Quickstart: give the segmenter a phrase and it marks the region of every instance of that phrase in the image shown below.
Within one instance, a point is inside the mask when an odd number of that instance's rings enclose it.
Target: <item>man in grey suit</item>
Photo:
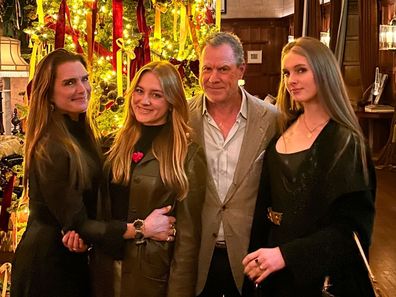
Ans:
[[[218,32],[211,35],[206,39],[200,61],[200,84],[204,94],[197,95],[189,101],[190,109],[190,123],[195,132],[194,139],[205,148],[209,173],[205,200],[202,215],[202,233],[196,293],[200,297],[229,297],[240,296],[244,276],[243,271],[242,260],[247,253],[253,214],[257,195],[264,151],[276,131],[276,121],[277,113],[275,107],[251,95],[238,86],[238,80],[242,79],[246,68],[242,45],[238,37],[232,33]]]

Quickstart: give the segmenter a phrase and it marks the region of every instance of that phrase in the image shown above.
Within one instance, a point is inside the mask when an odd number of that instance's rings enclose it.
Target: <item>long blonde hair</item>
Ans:
[[[365,139],[356,115],[350,102],[338,63],[334,55],[328,47],[318,40],[310,37],[302,37],[285,45],[282,51],[282,68],[284,58],[290,51],[306,58],[312,70],[317,88],[318,92],[318,99],[329,115],[331,119],[352,132],[352,136],[356,139],[357,144],[360,149],[360,157],[363,163],[365,177],[368,178],[367,165],[367,156]],[[303,111],[303,106],[293,101],[286,88],[284,77],[282,74],[278,91],[277,104],[283,117],[280,120],[281,131],[285,131],[290,123]],[[347,137],[346,141],[352,140]],[[347,143],[342,146],[345,148]]]
[[[166,99],[171,107],[168,116],[168,123],[169,129],[162,129],[160,133],[153,142],[152,149],[155,158],[159,161],[161,178],[164,184],[175,192],[178,200],[186,197],[188,190],[188,180],[184,168],[184,161],[187,155],[189,140],[190,128],[187,124],[188,120],[188,107],[180,75],[173,65],[168,62],[162,61],[158,61],[147,64],[141,68],[135,76],[128,92],[126,103],[129,108],[126,109],[124,123],[122,127],[115,136],[115,140],[109,151],[107,160],[106,162],[112,173],[112,181],[120,184],[127,185],[131,178],[131,157],[135,146],[141,135],[141,124],[137,121],[131,106],[133,93],[143,74],[147,72],[152,72],[159,80]]]
[[[28,183],[32,160],[34,158],[38,167],[39,176],[42,177],[52,173],[44,172],[43,162],[54,162],[54,160],[50,160],[47,153],[48,149],[49,129],[51,126],[51,138],[56,139],[57,143],[64,147],[70,158],[70,174],[71,182],[83,186],[88,186],[90,179],[87,163],[91,160],[86,156],[76,140],[68,131],[63,115],[55,109],[51,101],[53,95],[56,76],[59,65],[69,62],[79,61],[85,67],[87,66],[84,58],[80,55],[72,53],[64,49],[57,49],[43,58],[39,63],[32,81],[32,85],[27,120],[27,125],[25,143],[24,170],[24,182],[25,190]],[[86,121],[89,132],[90,125],[89,120]],[[92,139],[96,144],[93,134]]]

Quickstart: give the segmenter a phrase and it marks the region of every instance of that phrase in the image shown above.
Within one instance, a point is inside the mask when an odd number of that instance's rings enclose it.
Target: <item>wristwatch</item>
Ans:
[[[144,241],[145,243],[143,230],[144,224],[144,220],[140,219],[136,219],[133,223],[133,225],[135,229],[135,235],[134,239],[136,240],[136,244],[142,244]]]

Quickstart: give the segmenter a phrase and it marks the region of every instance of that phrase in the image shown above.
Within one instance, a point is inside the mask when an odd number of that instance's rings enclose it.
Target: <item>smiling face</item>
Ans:
[[[146,71],[141,75],[140,79],[135,88],[132,95],[131,106],[137,121],[146,126],[158,126],[166,123],[170,105],[166,99],[160,82],[157,76],[152,71]]]
[[[54,107],[62,113],[68,114],[73,119],[78,119],[78,115],[86,111],[91,92],[91,88],[88,77],[88,73],[82,63],[77,61],[61,63],[57,68],[52,97],[52,103],[56,106]]]
[[[306,58],[303,56],[290,51],[289,53],[284,56],[282,63],[282,71],[283,73],[285,86],[291,96],[292,100],[303,104],[313,100],[317,100],[318,91],[313,72]]]
[[[220,103],[226,101],[239,95],[238,79],[242,79],[246,65],[237,65],[234,54],[230,45],[226,44],[223,44],[215,47],[207,44],[203,51],[201,60],[200,83],[208,100],[215,103]]]

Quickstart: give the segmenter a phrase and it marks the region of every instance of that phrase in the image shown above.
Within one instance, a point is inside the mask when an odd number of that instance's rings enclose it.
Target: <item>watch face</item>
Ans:
[[[137,219],[139,220],[135,220],[133,223],[134,228],[139,230],[143,227],[144,221],[142,220]]]
[[[133,223],[133,225],[135,229],[135,236],[136,244],[139,245],[145,243],[144,234],[142,230],[144,225],[144,220],[138,219],[136,219]]]

